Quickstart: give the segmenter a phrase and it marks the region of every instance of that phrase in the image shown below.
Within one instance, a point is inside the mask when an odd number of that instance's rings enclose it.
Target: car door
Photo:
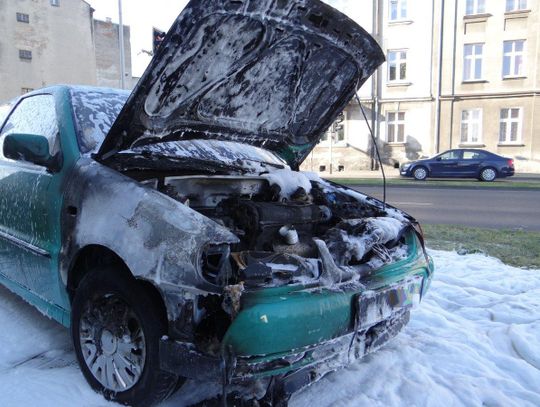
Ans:
[[[56,289],[51,282],[51,252],[56,243],[53,237],[59,224],[52,218],[49,187],[54,176],[46,168],[24,162],[7,159],[3,153],[3,144],[6,136],[15,133],[42,135],[48,139],[51,153],[59,150],[58,126],[54,96],[47,94],[41,94],[22,99],[9,116],[0,130],[0,275],[48,299]]]
[[[458,173],[458,167],[459,161],[461,157],[461,150],[452,150],[442,154],[435,158],[431,165],[431,177],[450,177],[457,176],[454,174]]]
[[[469,150],[465,150],[460,161],[458,166],[459,170],[460,176],[467,177],[475,177],[478,175],[480,166],[485,158],[485,154],[479,151]]]

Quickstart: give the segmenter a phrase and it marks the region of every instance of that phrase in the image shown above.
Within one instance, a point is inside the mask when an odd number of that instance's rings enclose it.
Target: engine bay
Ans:
[[[145,181],[149,185],[227,228],[239,238],[240,242],[235,245],[208,245],[201,257],[201,269],[204,278],[214,284],[223,287],[241,283],[247,287],[276,286],[325,282],[331,284],[366,278],[376,269],[406,257],[408,252],[404,237],[412,226],[407,220],[389,216],[386,210],[368,199],[363,201],[323,180],[308,180],[294,183],[302,186],[287,190],[276,176],[259,176],[175,176]],[[286,171],[290,174],[303,174]]]

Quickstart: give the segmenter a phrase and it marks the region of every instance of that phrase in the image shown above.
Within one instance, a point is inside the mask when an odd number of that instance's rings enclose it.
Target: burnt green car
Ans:
[[[133,93],[90,87],[57,86],[28,93],[14,104],[0,126],[0,282],[70,329],[81,370],[90,385],[110,400],[145,407],[165,399],[190,378],[222,383],[224,399],[229,392],[242,399],[255,399],[274,405],[285,405],[294,392],[384,344],[408,322],[411,308],[427,293],[434,267],[426,253],[419,224],[406,213],[355,191],[299,171],[299,166],[358,89],[385,59],[376,41],[350,19],[317,0],[287,1],[191,1],[174,24]]]

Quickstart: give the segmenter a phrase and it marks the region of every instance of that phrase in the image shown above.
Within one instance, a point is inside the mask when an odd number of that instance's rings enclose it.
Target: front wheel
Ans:
[[[413,171],[413,175],[415,179],[421,181],[426,180],[428,173],[426,168],[424,167],[418,167]]]
[[[480,174],[480,179],[481,181],[490,182],[495,180],[497,176],[496,170],[492,168],[486,168],[482,170]]]
[[[161,337],[166,334],[166,322],[158,305],[136,280],[111,267],[92,271],[83,279],[76,292],[72,307],[71,333],[77,358],[84,376],[93,389],[104,395],[107,399],[133,406],[150,406],[167,398],[177,386],[178,378],[159,369],[159,342]]]

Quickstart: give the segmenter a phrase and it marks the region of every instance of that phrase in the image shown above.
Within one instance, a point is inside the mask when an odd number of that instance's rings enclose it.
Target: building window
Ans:
[[[60,0],[50,0],[50,4],[53,6],[59,7],[60,5]]]
[[[387,112],[387,143],[405,143],[405,112]]]
[[[389,0],[389,21],[396,21],[405,20],[407,17],[407,0]]]
[[[29,23],[29,15],[24,13],[21,13],[17,12],[16,14],[16,18],[18,22],[27,23]]]
[[[461,131],[461,143],[468,144],[477,144],[481,142],[482,130],[482,109],[474,109],[470,110],[462,110]]]
[[[515,77],[524,76],[524,56],[525,40],[516,40],[512,41],[504,41],[503,68],[503,77]]]
[[[23,95],[30,92],[34,90],[33,88],[28,88],[25,87],[21,88],[21,95]]]
[[[466,15],[484,14],[485,12],[485,0],[467,0],[466,3]]]
[[[482,70],[483,48],[483,44],[466,44],[464,47],[464,64],[463,81],[471,81],[478,80],[482,79]]]
[[[32,60],[32,51],[28,50],[19,50],[19,58],[23,60]]]
[[[506,0],[506,12],[510,12],[514,11],[525,10],[527,9],[527,0]]]
[[[395,81],[402,81],[406,80],[407,66],[407,50],[398,50],[396,51],[388,51],[388,81],[392,82]]]
[[[501,110],[500,115],[500,128],[499,143],[516,143],[521,140],[522,118],[522,108],[506,108]]]

